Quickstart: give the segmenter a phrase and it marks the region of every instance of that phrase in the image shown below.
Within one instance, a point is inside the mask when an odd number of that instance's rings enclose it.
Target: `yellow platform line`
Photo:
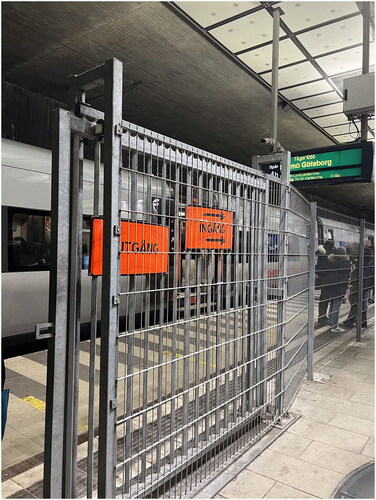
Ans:
[[[45,413],[45,411],[46,403],[43,401],[38,399],[33,396],[28,396],[24,398],[21,398],[22,401],[30,405],[36,409]],[[84,432],[88,430],[88,429],[87,425],[79,421],[78,424],[78,431],[80,432]]]
[[[189,362],[194,363],[196,362],[195,357],[196,356],[191,356],[187,358]],[[172,358],[172,352],[170,351],[163,351],[163,354]],[[200,360],[199,363],[200,364],[204,366],[208,365],[207,364],[206,362]],[[176,354],[176,358],[182,358],[185,356],[181,354]],[[215,369],[217,365],[213,364],[209,364],[209,367]]]

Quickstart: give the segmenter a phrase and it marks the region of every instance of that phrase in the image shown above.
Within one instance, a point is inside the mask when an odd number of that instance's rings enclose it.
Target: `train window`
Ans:
[[[5,272],[30,271],[48,271],[50,267],[51,227],[51,217],[49,212],[44,212],[32,210],[8,208],[8,250],[7,254],[8,260],[7,265],[2,267]],[[91,216],[84,216],[83,222],[82,245],[82,269],[88,269],[89,265],[90,232],[91,222]]]
[[[16,271],[49,270],[51,236],[51,216],[38,211],[30,211],[22,209],[13,209],[9,208],[8,217],[8,271]]]
[[[84,216],[83,223],[82,246],[82,269],[88,269],[89,267],[89,259],[90,239],[91,217]]]

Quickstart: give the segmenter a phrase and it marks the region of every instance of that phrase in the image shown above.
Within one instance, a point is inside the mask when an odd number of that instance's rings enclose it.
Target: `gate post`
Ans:
[[[311,202],[310,205],[311,210],[310,215],[310,236],[309,259],[309,278],[308,301],[308,327],[307,350],[307,379],[313,381],[313,365],[314,343],[314,311],[315,289],[315,259],[316,237],[316,224],[317,202]]]
[[[52,168],[51,215],[53,223],[51,233],[51,250],[49,320],[53,325],[52,335],[48,342],[46,402],[45,429],[43,498],[62,498],[63,494],[64,461],[65,427],[64,413],[65,409],[65,396],[67,349],[68,305],[69,297],[69,258],[70,184],[70,148],[71,140],[70,113],[65,110],[59,109],[52,112],[53,141],[52,146]]]
[[[108,59],[104,65],[105,105],[104,136],[104,186],[103,263],[101,339],[99,432],[98,475],[98,498],[116,498],[115,491],[116,443],[117,369],[117,347],[119,323],[119,307],[120,261],[119,252],[121,188],[121,134],[123,75],[123,65],[118,59]]]
[[[359,248],[358,273],[358,302],[357,306],[356,329],[356,341],[361,343],[361,334],[362,314],[363,292],[364,263],[364,248],[365,226],[365,219],[361,219],[360,224],[360,232],[359,239],[360,237]]]

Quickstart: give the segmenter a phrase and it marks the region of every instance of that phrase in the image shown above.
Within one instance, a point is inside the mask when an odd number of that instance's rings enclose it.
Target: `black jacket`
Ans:
[[[364,257],[363,278],[363,290],[365,291],[370,289],[373,288],[374,284],[374,257],[371,255],[365,255]]]
[[[328,274],[330,275],[330,296],[333,298],[337,297],[344,296],[348,287],[349,279],[350,278],[351,266],[348,255],[341,255],[331,254],[328,256],[328,260],[330,263],[330,270]]]
[[[330,274],[331,265],[325,252],[324,248],[321,246],[322,251],[318,250],[316,254],[317,256],[317,263],[315,269],[315,273],[317,277],[316,286],[320,288],[332,283],[332,280]]]

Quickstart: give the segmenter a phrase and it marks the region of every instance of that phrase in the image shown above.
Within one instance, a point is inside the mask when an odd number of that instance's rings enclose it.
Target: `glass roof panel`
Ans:
[[[357,130],[354,124],[350,122],[348,122],[348,123],[332,127],[325,128],[325,129],[328,133],[332,135],[341,134],[349,134],[349,130],[352,135],[357,135]],[[360,128],[360,122],[358,119],[356,122],[359,130]]]
[[[343,102],[341,101],[342,102],[338,102],[335,104],[331,104],[303,111],[308,116],[312,118],[313,117],[321,116],[338,113],[343,111]],[[339,96],[338,99],[336,100],[339,100]]]
[[[306,62],[297,64],[290,67],[279,70],[279,86],[280,88],[291,85],[300,83],[304,83],[304,81],[308,81],[318,79],[321,77],[320,73],[316,70],[310,62]],[[269,83],[271,84],[272,74],[271,72],[260,76]]]
[[[356,2],[320,2],[320,8],[318,8],[318,2],[300,1],[302,2],[282,2],[280,6],[285,13],[282,17],[284,22],[287,24],[292,31],[296,31],[302,29],[331,20],[335,17],[339,17],[359,11]]]
[[[261,72],[271,68],[272,66],[272,44],[271,44],[237,56],[252,69],[257,72]],[[279,66],[306,59],[302,52],[301,52],[291,40],[281,40],[279,48]]]
[[[362,15],[357,16],[343,21],[337,22],[321,28],[313,30],[298,36],[299,41],[305,46],[312,56],[315,56],[357,44],[362,42]]]
[[[339,74],[350,71],[362,68],[362,47],[355,48],[339,52],[335,54],[328,56],[321,57],[316,59],[317,62],[320,66],[329,76]],[[374,62],[374,43],[370,43],[370,63]]]
[[[233,52],[237,52],[244,49],[253,47],[254,46],[272,40],[272,30],[273,18],[264,10],[255,13],[214,29],[209,32],[229,49]],[[280,36],[285,34],[281,29],[280,31]]]
[[[335,102],[339,100],[339,97],[336,92],[333,91],[326,94],[318,95],[310,97],[303,99],[298,99],[292,103],[300,109],[308,108],[319,105],[326,104],[330,104]]]
[[[204,2],[200,1],[177,1],[176,4],[180,7],[197,22],[202,26],[205,27],[212,25],[219,22],[260,5],[260,2],[256,1],[240,1],[236,3],[225,1]]]
[[[284,90],[281,90],[281,94],[285,97],[290,100],[300,98],[298,97],[311,96],[320,93],[329,91],[333,90],[329,84],[323,79],[321,80],[303,85]],[[284,87],[280,84],[279,84],[280,88]]]
[[[338,113],[333,115],[314,119],[314,122],[318,124],[319,126],[323,127],[327,127],[331,125],[345,124],[349,121],[344,113]]]

